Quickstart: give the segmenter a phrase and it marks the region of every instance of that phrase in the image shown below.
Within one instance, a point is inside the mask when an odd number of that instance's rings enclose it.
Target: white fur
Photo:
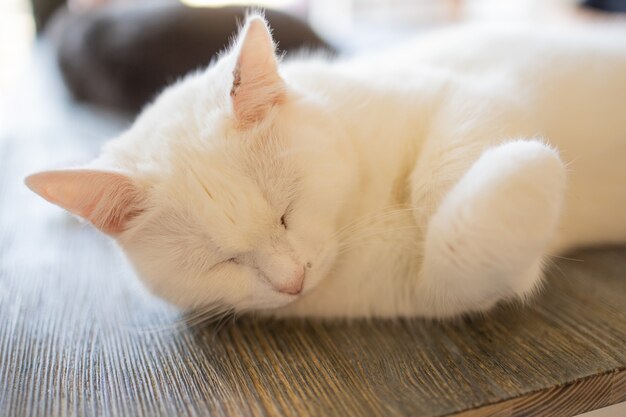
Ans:
[[[217,304],[225,308],[283,316],[353,317],[446,316],[487,309],[502,300],[525,297],[539,287],[545,257],[579,245],[626,241],[626,36],[625,32],[585,29],[562,31],[516,28],[483,29],[463,28],[432,35],[382,55],[334,61],[310,58],[281,63],[279,80],[285,80],[286,98],[263,108],[260,118],[244,112],[253,126],[237,125],[230,96],[237,53],[228,54],[204,72],[192,75],[165,91],[120,138],[110,143],[94,166],[127,173],[147,195],[145,208],[117,238],[145,284],[160,296],[184,308],[200,308]],[[281,290],[298,291],[298,279],[303,280],[302,294],[294,295]],[[279,222],[286,211],[287,229]]]

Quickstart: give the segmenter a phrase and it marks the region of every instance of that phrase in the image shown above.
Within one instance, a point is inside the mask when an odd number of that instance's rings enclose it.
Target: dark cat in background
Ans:
[[[107,4],[76,13],[65,10],[59,14],[50,31],[55,41],[58,61],[64,81],[76,99],[119,110],[136,113],[165,87],[190,71],[203,68],[227,46],[249,8],[237,6],[209,8],[190,8],[174,1],[165,0],[156,2],[118,3]],[[273,35],[278,44],[279,51],[285,53],[304,48],[313,50],[322,49],[332,50],[305,22],[289,14],[269,9],[264,14],[273,29]]]

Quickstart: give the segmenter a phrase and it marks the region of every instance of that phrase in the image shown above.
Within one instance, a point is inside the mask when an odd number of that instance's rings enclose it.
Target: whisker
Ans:
[[[226,310],[217,321],[215,328],[215,335],[221,331],[229,322],[228,318],[229,320],[233,315],[234,317],[234,311],[232,310]]]
[[[579,259],[573,258],[557,255],[548,255],[552,258],[555,258],[564,260],[580,262],[584,262],[584,260],[583,259]]]
[[[554,268],[555,269],[560,273],[563,278],[567,278],[567,276],[563,270],[554,259],[551,259],[552,255],[547,256],[543,261],[544,262],[546,267],[545,270]]]
[[[200,326],[211,322],[215,322],[219,323],[224,317],[229,315],[231,310],[223,307],[218,308],[206,311],[201,314],[196,315],[190,319],[186,317],[185,322],[188,328],[195,328]]]
[[[421,210],[420,208],[408,207],[392,210],[384,209],[384,211],[374,213],[363,216],[349,223],[338,230],[333,234],[333,238],[340,239],[343,235],[351,233],[360,227],[371,227],[373,222],[382,222],[390,219],[405,213]],[[367,222],[369,224],[361,224]]]
[[[371,231],[370,229],[369,233],[364,233],[354,236],[350,239],[345,241],[340,242],[338,246],[339,250],[342,251],[347,248],[352,248],[357,247],[362,244],[367,244],[372,243],[371,237],[377,237],[381,234],[412,230],[422,230],[423,228],[417,225],[411,225],[413,226],[408,226],[392,228],[388,228],[377,230]]]
[[[352,226],[357,223],[374,218],[378,216],[385,215],[395,210],[396,207],[401,207],[402,211],[406,205],[400,204],[394,205],[386,207],[378,211],[372,213],[368,213],[357,218],[348,223],[336,231],[336,233],[340,233],[344,230]]]
[[[421,251],[422,247],[418,242],[400,242],[395,247],[399,249],[408,249],[416,251],[416,256]],[[336,255],[339,256],[344,254],[361,246],[361,242],[356,242],[355,244],[341,248],[336,252]],[[368,243],[370,244],[377,243],[377,240],[370,240]]]
[[[150,326],[145,326],[134,329],[137,331],[143,333],[157,333],[175,331],[184,330],[198,326],[200,324],[205,323],[220,316],[224,311],[224,307],[219,304],[212,304],[208,306],[190,313],[183,314],[183,317],[172,322],[168,323]]]
[[[382,234],[387,232],[389,233],[406,230],[423,230],[424,226],[414,224],[412,225],[403,225],[399,226],[389,225],[385,227],[384,225],[373,225],[367,228],[364,228],[358,231],[360,232],[354,234],[348,238],[339,241],[339,245],[340,244],[354,240],[359,240],[365,237],[372,235]]]

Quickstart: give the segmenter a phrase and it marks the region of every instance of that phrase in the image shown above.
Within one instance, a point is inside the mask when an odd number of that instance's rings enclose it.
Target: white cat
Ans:
[[[571,31],[467,28],[441,32],[382,55],[333,61],[311,57],[278,63],[269,31],[262,17],[250,16],[232,50],[204,72],[191,75],[165,91],[137,120],[131,129],[107,145],[98,159],[83,168],[39,173],[26,178],[27,185],[44,198],[84,218],[118,241],[146,285],[157,295],[183,308],[221,308],[283,316],[346,317],[447,316],[488,309],[501,300],[525,298],[540,287],[546,257],[575,246],[626,240],[626,32],[587,30]]]

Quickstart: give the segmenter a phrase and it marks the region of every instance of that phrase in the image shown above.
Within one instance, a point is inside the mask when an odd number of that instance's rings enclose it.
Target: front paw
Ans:
[[[438,316],[455,314],[467,311],[484,311],[501,300],[528,296],[541,281],[542,258],[558,224],[565,188],[565,169],[556,151],[537,141],[514,141],[486,150],[445,198],[430,222],[426,237],[421,279],[422,290],[430,294],[431,303]]]

